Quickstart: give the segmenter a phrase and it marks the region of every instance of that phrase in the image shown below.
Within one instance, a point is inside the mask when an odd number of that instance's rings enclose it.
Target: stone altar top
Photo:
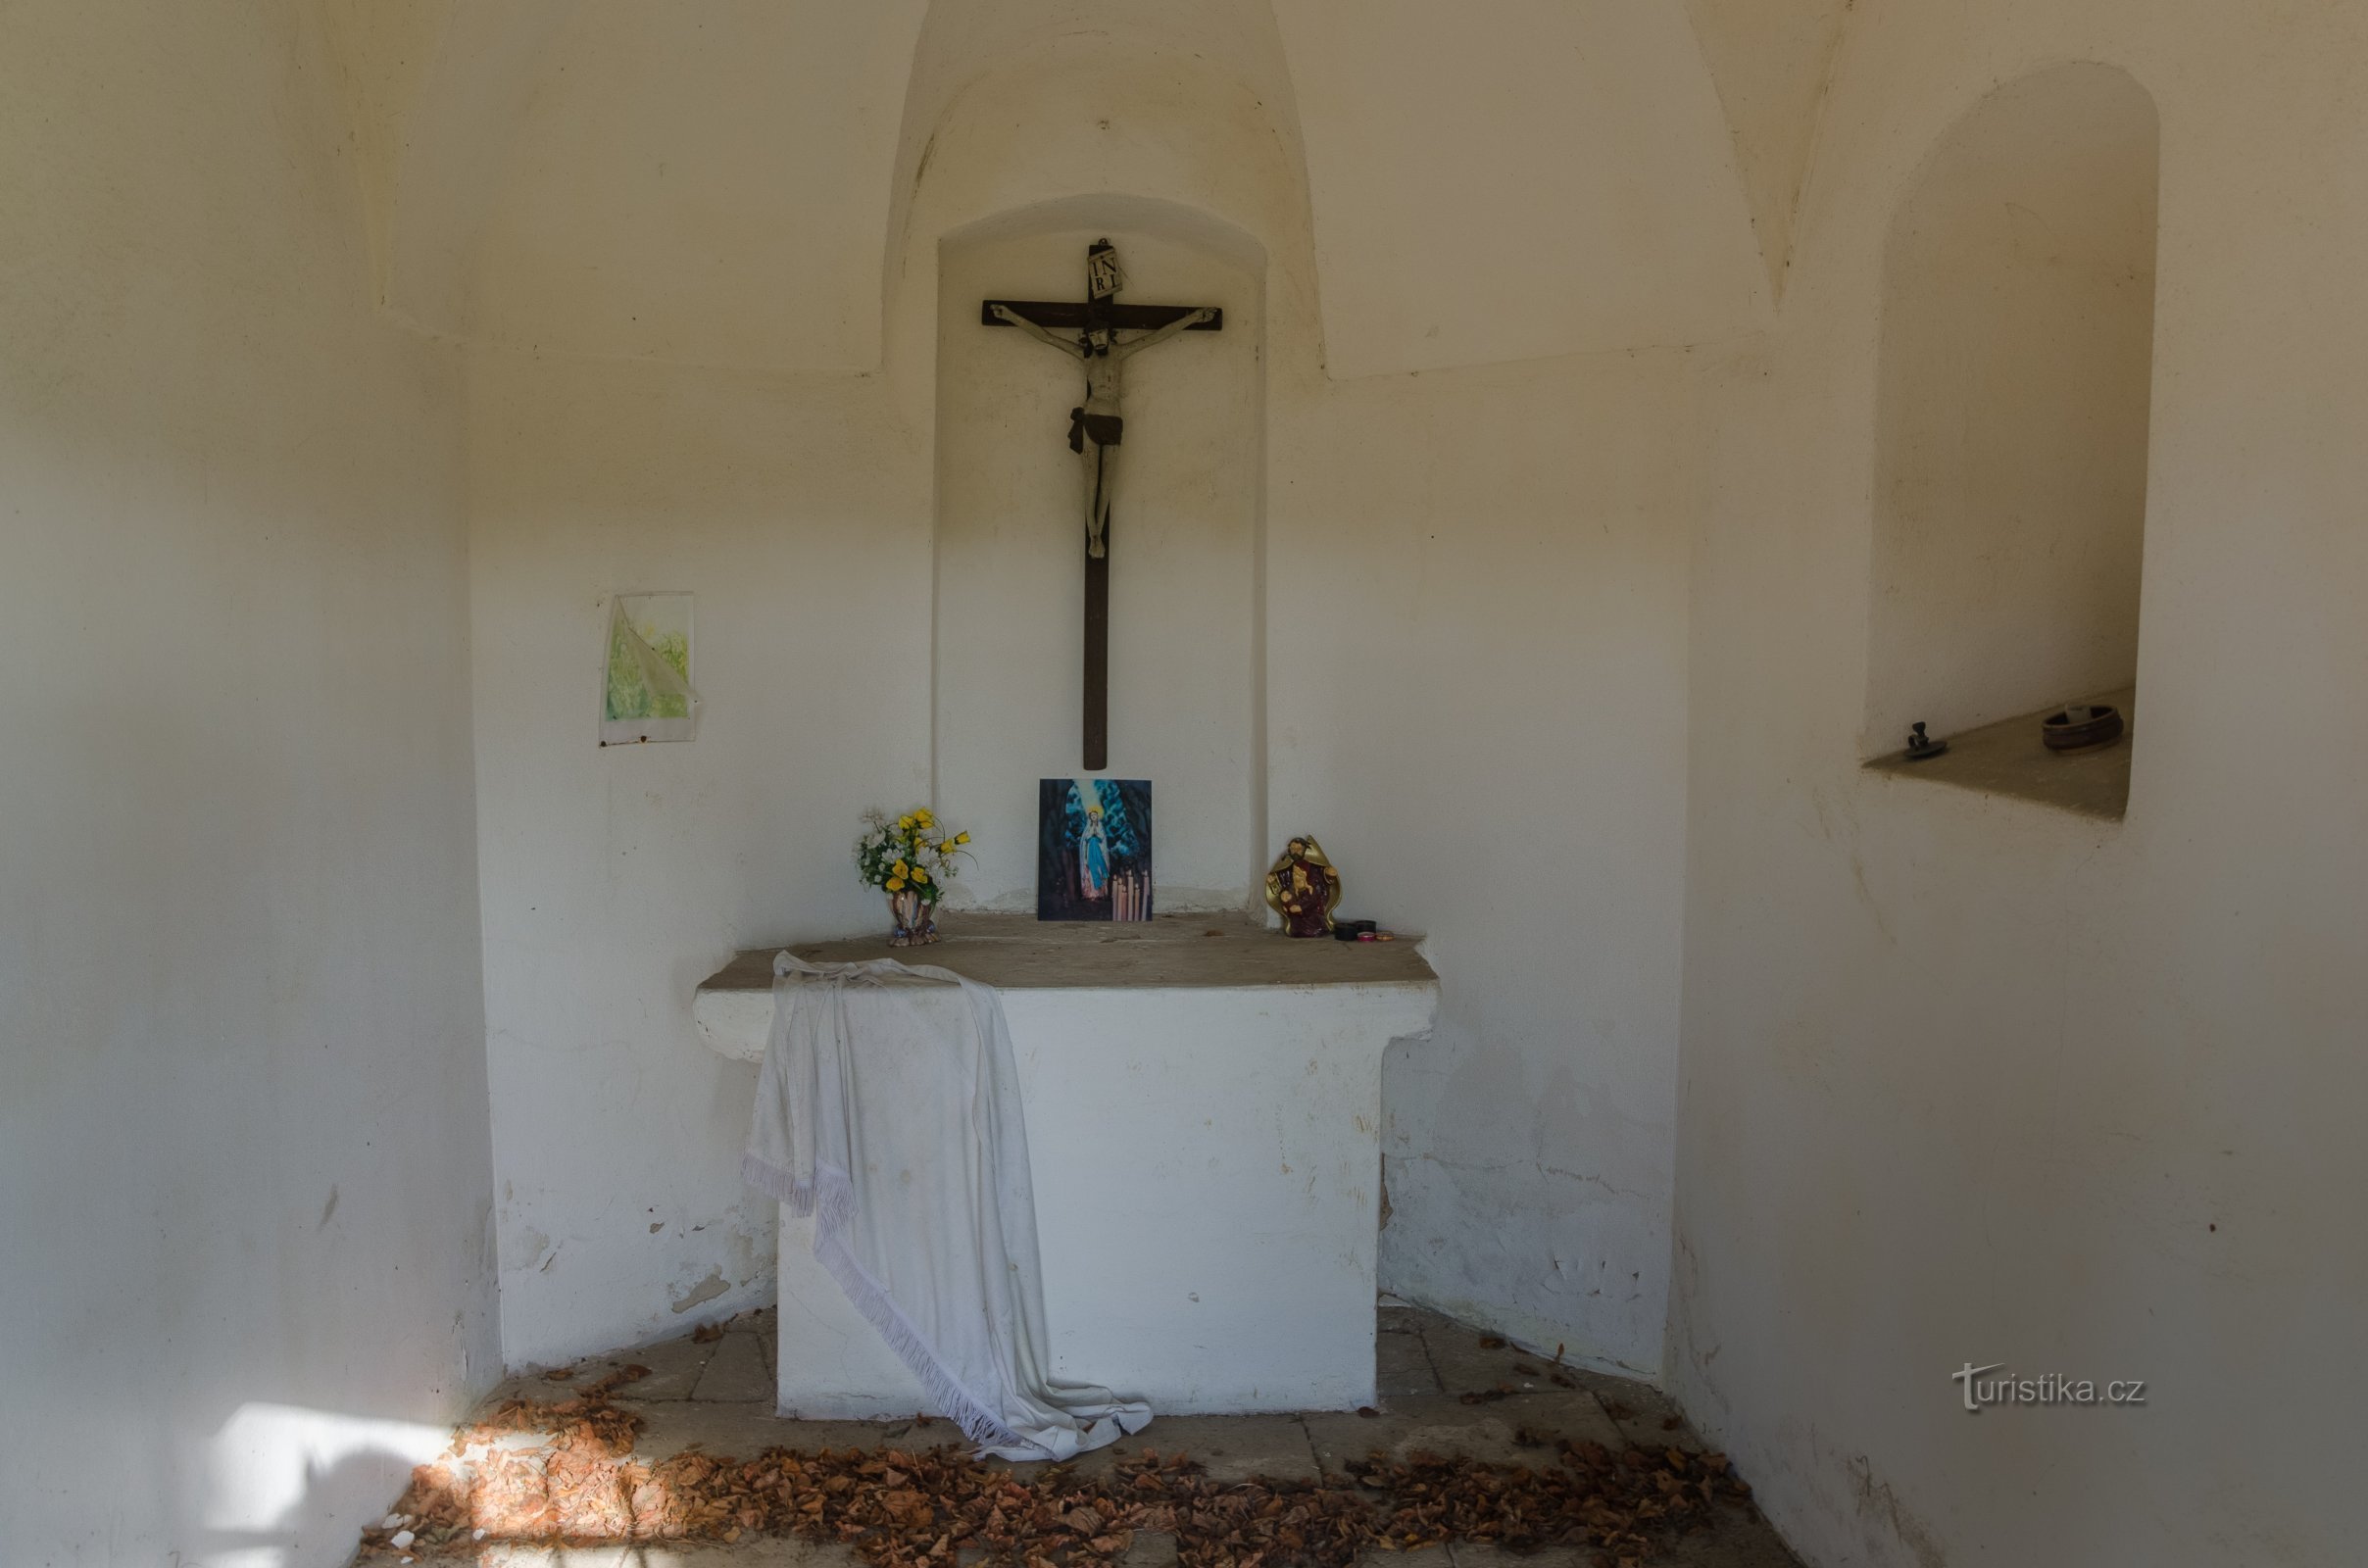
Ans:
[[[808,962],[830,963],[891,957],[913,965],[935,965],[1002,990],[1174,989],[1412,985],[1437,986],[1438,978],[1409,936],[1387,943],[1290,938],[1242,913],[1161,914],[1147,922],[1042,923],[1029,914],[947,911],[943,941],[924,948],[891,949],[882,934],[795,945],[788,950]],[[774,947],[745,951],[699,988],[701,994],[771,992]]]

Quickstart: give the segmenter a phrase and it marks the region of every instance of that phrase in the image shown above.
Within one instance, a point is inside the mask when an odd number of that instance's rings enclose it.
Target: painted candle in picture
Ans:
[[[1041,780],[1039,799],[1038,918],[1049,921],[1149,920],[1153,913],[1152,787],[1148,781],[1081,778]]]

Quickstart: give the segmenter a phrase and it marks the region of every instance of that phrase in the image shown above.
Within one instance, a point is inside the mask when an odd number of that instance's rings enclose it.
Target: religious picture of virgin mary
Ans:
[[[1153,905],[1151,785],[1147,780],[1047,779],[1040,782],[1039,812],[1038,918],[1050,921],[1149,920]]]

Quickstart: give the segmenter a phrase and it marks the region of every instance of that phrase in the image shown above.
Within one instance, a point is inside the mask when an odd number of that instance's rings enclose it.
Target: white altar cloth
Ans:
[[[913,956],[999,987],[1011,1028],[1028,1124],[1054,1377],[1101,1382],[1168,1413],[1347,1408],[1373,1402],[1381,1061],[1390,1041],[1427,1034],[1437,1005],[1437,979],[1410,944],[1294,942],[1241,917],[1168,916],[1132,927],[1043,926],[1026,917],[963,914],[947,920],[952,939]],[[779,1406],[807,1418],[876,1418],[925,1409],[923,1391],[812,1255],[813,1220],[785,1216],[780,1250]],[[761,1058],[771,1019],[771,950],[753,950],[700,989],[694,1015],[714,1050],[751,1060]],[[835,962],[886,954],[879,938],[792,948],[807,961]]]

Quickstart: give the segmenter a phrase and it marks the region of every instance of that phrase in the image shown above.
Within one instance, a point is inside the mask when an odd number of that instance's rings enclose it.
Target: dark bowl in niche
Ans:
[[[2125,730],[2125,722],[2118,709],[2105,705],[2072,705],[2045,715],[2042,726],[2043,742],[2048,750],[2059,753],[2089,750],[2108,745],[2121,738]]]

